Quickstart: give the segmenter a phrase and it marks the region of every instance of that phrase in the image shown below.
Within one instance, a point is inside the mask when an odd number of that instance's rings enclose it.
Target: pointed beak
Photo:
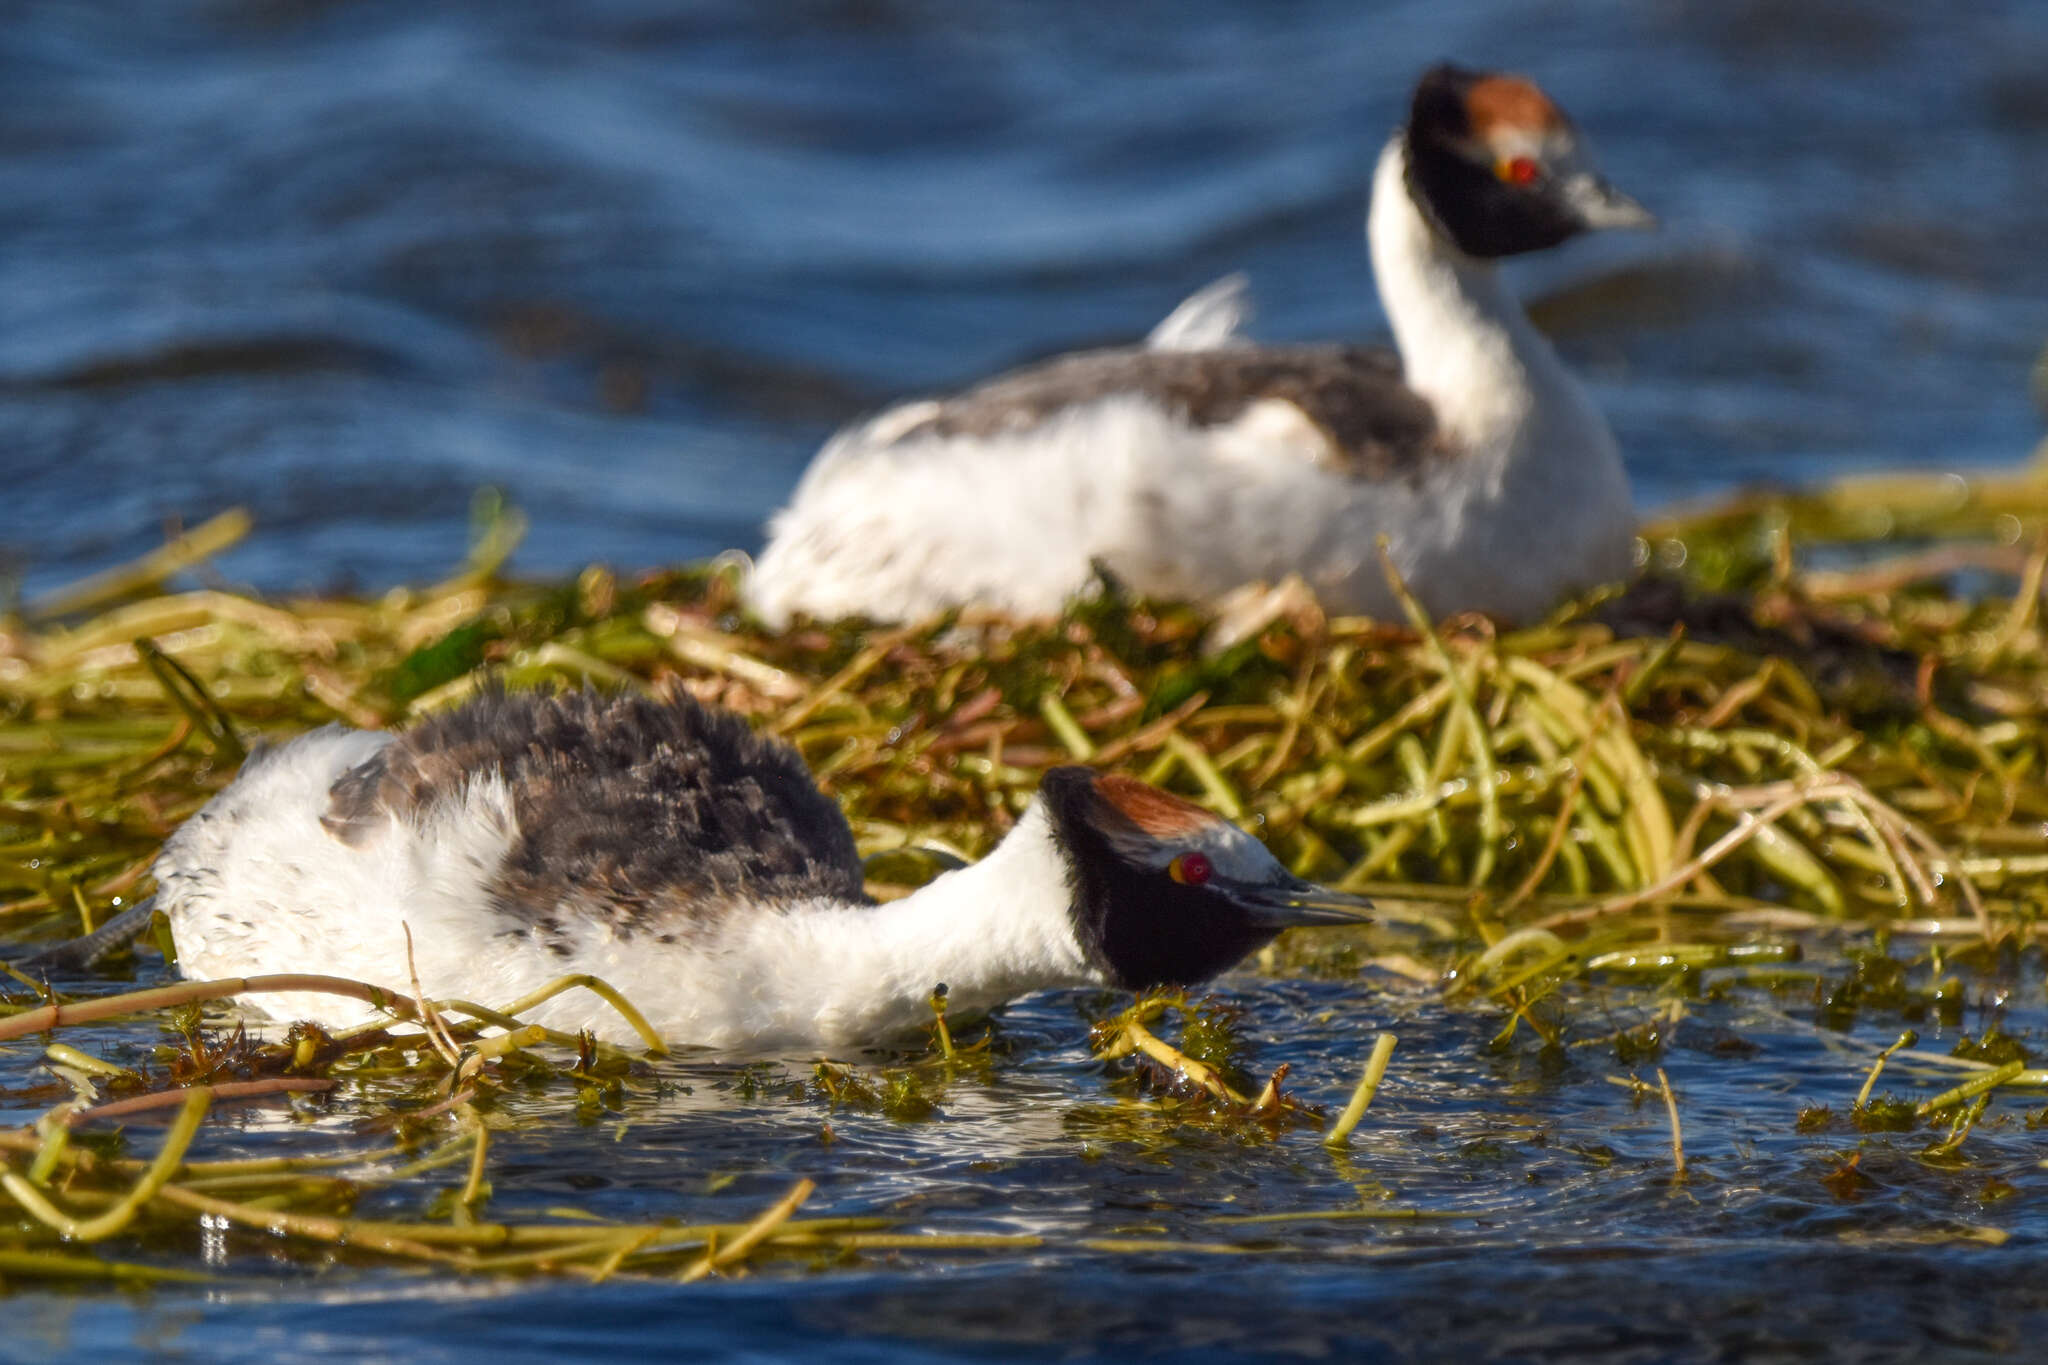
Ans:
[[[1253,885],[1234,882],[1228,892],[1246,914],[1249,922],[1258,927],[1276,929],[1313,925],[1358,924],[1369,922],[1367,913],[1374,907],[1369,899],[1301,880],[1293,879],[1284,882]]]
[[[1635,199],[1615,189],[1599,176],[1583,171],[1567,177],[1558,188],[1565,203],[1588,229],[1651,229],[1657,226],[1657,219]]]

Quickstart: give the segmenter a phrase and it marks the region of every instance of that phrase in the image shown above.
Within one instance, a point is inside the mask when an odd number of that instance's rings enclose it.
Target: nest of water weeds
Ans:
[[[1388,974],[1492,1016],[1502,1046],[1529,1029],[1536,1047],[1611,1046],[1622,1063],[1651,1062],[1702,980],[1805,983],[1820,1021],[1877,1010],[1911,1023],[1959,1009],[1956,976],[2035,953],[2048,899],[2048,657],[2043,624],[2048,468],[2000,479],[1882,478],[1803,495],[1749,495],[1648,526],[1649,577],[1512,633],[1475,618],[1331,619],[1284,590],[1242,603],[1227,622],[1105,591],[1055,623],[1019,624],[962,613],[903,626],[809,625],[771,635],[745,619],[732,564],[534,586],[498,573],[520,530],[516,513],[489,504],[471,563],[445,583],[366,599],[264,600],[223,589],[159,590],[246,529],[232,514],[113,574],[23,606],[0,627],[0,932],[22,947],[83,931],[150,891],[146,870],[163,838],[229,780],[251,742],[334,721],[383,727],[453,703],[485,683],[683,689],[746,714],[796,745],[851,818],[881,897],[999,839],[1050,764],[1079,761],[1129,770],[1249,825],[1297,872],[1376,897],[1378,925],[1283,938],[1258,963],[1279,975]],[[13,1225],[0,1229],[0,1275],[172,1280],[197,1273],[168,1255],[115,1261],[67,1243],[159,1246],[149,1234],[199,1225],[257,1228],[325,1253],[479,1270],[700,1277],[761,1257],[1038,1247],[1039,1235],[934,1236],[863,1218],[799,1219],[808,1181],[743,1223],[700,1225],[489,1221],[491,1103],[512,1089],[553,1097],[586,1122],[619,1115],[663,1083],[639,1057],[520,1025],[521,1002],[423,1002],[393,983],[350,983],[426,1029],[252,1040],[202,1025],[198,1006],[264,985],[177,986],[91,1003],[20,976],[4,999],[14,1048],[41,1034],[50,1080],[13,1093],[43,1118],[0,1138]],[[1384,1041],[1352,1106],[1333,1121],[1233,1057],[1229,1020],[1188,1001],[1148,1001],[1104,1019],[1094,1043],[1137,1087],[1129,1101],[1265,1141],[1303,1125],[1348,1134],[1388,1064]],[[1888,1061],[1943,1078],[1918,1099],[1864,1093],[1849,1115],[1787,1111],[1808,1132],[1948,1125],[1931,1150],[1961,1145],[1999,1090],[2048,1084],[2026,1055],[1987,1039],[1953,1058],[1903,1045],[1862,1055],[1872,1083]],[[383,1140],[302,1157],[196,1160],[210,1104],[293,1103],[340,1088],[353,1095]],[[795,1090],[908,1122],[948,1087],[1001,1061],[952,1037],[938,1001],[932,1053],[882,1068],[828,1064]],[[164,1037],[150,1066],[115,1064],[65,1040],[92,1019],[150,1011]],[[367,1193],[447,1166],[460,1175],[433,1210],[397,1220],[353,1216]],[[1625,1027],[1584,1005],[1593,986],[1655,998],[1645,1018]],[[153,1111],[171,1126],[132,1155],[106,1124]],[[1618,1078],[1667,1108],[1680,1170],[1679,1102],[1660,1080]],[[1826,967],[1795,964],[1814,945],[1833,946]],[[1152,1031],[1163,1018],[1181,1022],[1179,1049]],[[1865,1180],[1850,1159],[1830,1179]]]

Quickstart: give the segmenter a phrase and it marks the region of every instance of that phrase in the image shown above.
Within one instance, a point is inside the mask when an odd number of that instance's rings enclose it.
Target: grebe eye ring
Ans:
[[[1183,885],[1199,886],[1207,882],[1213,874],[1213,865],[1207,856],[1199,852],[1189,852],[1177,856],[1168,864],[1167,871],[1172,880]]]
[[[1497,178],[1506,183],[1519,186],[1527,186],[1542,177],[1542,165],[1533,158],[1524,155],[1504,159],[1497,163],[1496,170]]]

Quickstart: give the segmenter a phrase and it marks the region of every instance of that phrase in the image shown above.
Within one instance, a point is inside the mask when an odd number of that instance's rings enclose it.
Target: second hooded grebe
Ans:
[[[1388,614],[1394,607],[1374,545],[1386,535],[1395,565],[1431,611],[1482,610],[1514,621],[1542,614],[1565,592],[1625,575],[1632,563],[1634,516],[1617,445],[1599,410],[1498,279],[1496,259],[1551,247],[1589,229],[1648,226],[1651,216],[1592,172],[1570,120],[1536,85],[1516,76],[1437,66],[1419,80],[1406,124],[1383,149],[1373,183],[1367,238],[1378,286],[1399,353],[1346,345],[1260,346],[1235,337],[1239,301],[1228,287],[1195,296],[1142,347],[1076,353],[1003,376],[953,397],[905,403],[838,433],[821,452],[771,527],[748,588],[754,609],[773,625],[796,614],[911,619],[955,605],[979,604],[1031,616],[1054,614],[1102,568],[1127,587],[1151,596],[1201,599],[1298,572],[1331,611]]]

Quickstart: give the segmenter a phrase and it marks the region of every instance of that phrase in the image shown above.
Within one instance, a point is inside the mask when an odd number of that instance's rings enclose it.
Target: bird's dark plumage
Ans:
[[[495,771],[508,784],[519,833],[494,879],[493,899],[506,919],[549,935],[558,906],[588,904],[623,935],[646,927],[657,914],[668,930],[739,898],[757,902],[822,897],[856,903],[863,900],[861,865],[847,821],[788,745],[757,734],[736,714],[706,708],[683,694],[661,701],[634,695],[506,693],[494,690],[458,709],[423,721],[334,783],[323,825],[344,842],[361,842],[390,820],[414,820]]]
[[[1273,398],[1293,404],[1327,436],[1353,474],[1377,478],[1409,474],[1443,451],[1432,406],[1404,384],[1399,359],[1385,349],[1345,345],[1228,347],[1186,351],[1136,348],[1096,350],[1065,356],[1002,375],[939,403],[931,415],[902,429],[898,442],[924,435],[982,437],[1029,430],[1071,408],[1122,395],[1145,397],[1197,427],[1230,423],[1256,402]]]

